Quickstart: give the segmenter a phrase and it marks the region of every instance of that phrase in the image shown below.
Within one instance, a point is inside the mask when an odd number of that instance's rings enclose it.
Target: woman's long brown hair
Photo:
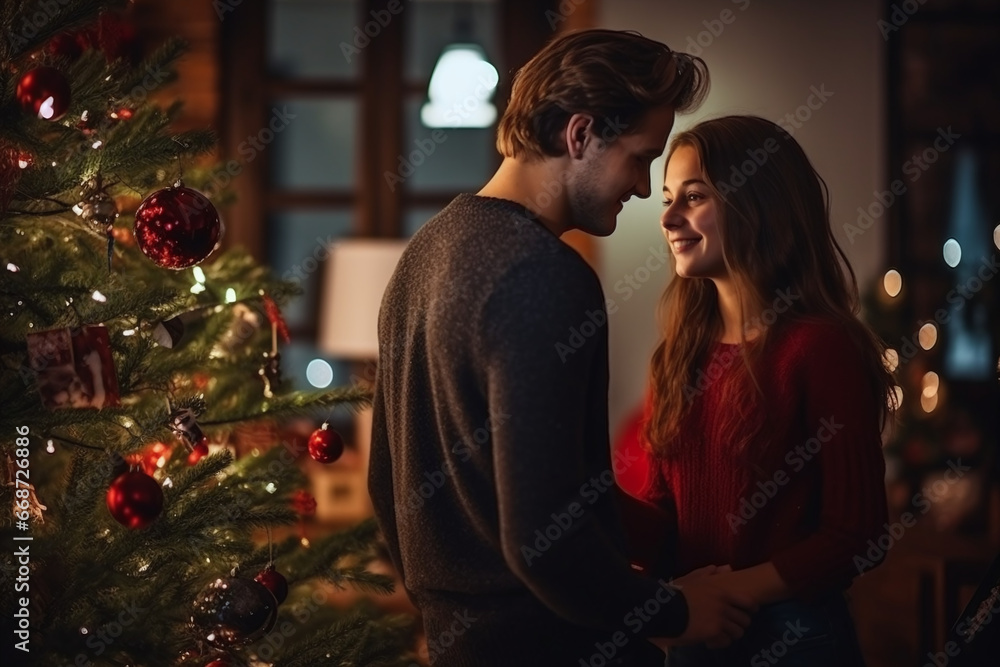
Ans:
[[[748,316],[740,330],[743,344],[723,387],[726,403],[735,407],[729,423],[720,425],[737,453],[745,453],[761,433],[766,411],[766,399],[758,383],[760,358],[790,322],[814,318],[841,323],[862,354],[872,393],[880,402],[880,423],[883,429],[895,396],[893,377],[884,365],[885,344],[859,319],[860,305],[856,276],[830,228],[828,188],[796,141],[782,128],[766,119],[750,116],[729,116],[705,121],[673,138],[667,160],[680,146],[692,146],[700,160],[702,174],[718,204],[718,227],[722,242],[724,264],[735,285],[742,312]],[[676,272],[661,298],[658,310],[661,336],[651,361],[652,412],[644,433],[648,445],[656,455],[671,456],[698,391],[697,370],[723,332],[715,285],[710,279],[676,277]],[[770,324],[774,314],[767,312],[781,293],[793,295],[790,307]],[[748,345],[747,334],[756,330],[754,319],[771,325],[758,329],[759,336]]]

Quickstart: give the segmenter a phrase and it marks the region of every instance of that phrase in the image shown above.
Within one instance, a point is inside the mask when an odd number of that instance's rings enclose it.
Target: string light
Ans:
[[[93,300],[97,301],[101,303],[106,303],[107,299],[100,291],[95,290],[92,295]]]
[[[196,282],[204,284],[206,280],[205,274],[200,266],[196,266],[192,269]]]
[[[896,269],[891,269],[885,273],[883,280],[884,289],[890,297],[895,297],[900,293],[902,285],[902,278],[900,273]]]
[[[236,293],[234,288],[227,288],[226,292],[225,303],[234,303],[236,300]]]
[[[924,350],[929,350],[933,348],[937,341],[938,334],[936,326],[932,323],[925,323],[920,329],[918,333],[918,339],[921,346]]]
[[[932,371],[927,373],[923,376],[922,385],[923,385],[922,394],[924,397],[929,398],[937,394],[940,384],[940,379],[937,373]]]
[[[962,252],[960,244],[954,238],[950,238],[944,243],[943,250],[943,256],[944,260],[948,266],[953,268],[960,264]]]

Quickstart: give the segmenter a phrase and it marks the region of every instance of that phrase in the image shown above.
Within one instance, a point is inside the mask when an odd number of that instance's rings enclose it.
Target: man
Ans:
[[[558,236],[572,228],[603,237],[612,233],[625,200],[650,196],[649,163],[662,153],[676,112],[694,109],[707,92],[708,76],[703,62],[634,33],[592,29],[556,38],[517,73],[507,109],[499,125],[497,145],[505,160],[478,195],[460,195],[412,237],[385,292],[379,322],[380,363],[377,370],[369,490],[392,558],[408,593],[421,612],[434,665],[531,666],[639,664],[638,654],[652,650],[659,665],[664,656],[644,639],[666,637],[723,644],[740,635],[749,621],[748,603],[716,588],[708,575],[681,579],[678,588],[635,572],[626,557],[610,457],[607,407],[608,365],[606,311],[597,274]]]

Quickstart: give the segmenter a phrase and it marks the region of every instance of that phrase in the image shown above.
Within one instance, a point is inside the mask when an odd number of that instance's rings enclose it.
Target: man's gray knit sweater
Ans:
[[[514,202],[462,194],[413,235],[384,294],[379,320],[379,345],[369,486],[377,518],[408,594],[421,609],[434,665],[570,665],[587,664],[603,642],[619,655],[646,643],[641,637],[677,636],[687,624],[687,606],[681,593],[631,570],[617,516],[607,421],[608,366],[606,313],[599,278],[580,256]]]

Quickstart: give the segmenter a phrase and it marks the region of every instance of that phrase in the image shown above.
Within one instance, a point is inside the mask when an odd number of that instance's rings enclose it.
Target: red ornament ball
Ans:
[[[170,269],[184,269],[204,261],[217,247],[224,231],[218,212],[208,198],[196,191],[182,186],[163,188],[147,196],[138,207],[135,215],[134,236],[139,247],[146,256],[159,266]]]
[[[162,510],[164,499],[162,489],[155,479],[141,471],[131,471],[120,475],[110,485],[106,498],[108,508],[115,520],[130,529],[144,528],[154,521]]]
[[[54,121],[60,119],[68,110],[70,102],[70,87],[66,78],[59,70],[49,67],[39,67],[29,71],[22,76],[18,82],[16,90],[16,96],[24,111],[40,118]]]
[[[48,45],[48,51],[53,55],[65,58],[73,62],[80,57],[85,49],[85,45],[76,33],[69,31],[57,35],[51,39]]]
[[[344,448],[343,440],[339,433],[328,429],[328,424],[324,423],[320,429],[315,430],[309,438],[308,449],[310,456],[315,460],[321,463],[327,464],[336,461],[342,455]]]
[[[205,456],[209,453],[207,437],[203,437],[193,448],[188,457],[187,461],[189,466],[193,466]]]
[[[280,605],[287,597],[288,593],[287,579],[277,571],[272,564],[256,575],[254,579],[270,591]]]
[[[206,664],[205,667],[231,667],[231,663],[224,659],[216,659]]]

